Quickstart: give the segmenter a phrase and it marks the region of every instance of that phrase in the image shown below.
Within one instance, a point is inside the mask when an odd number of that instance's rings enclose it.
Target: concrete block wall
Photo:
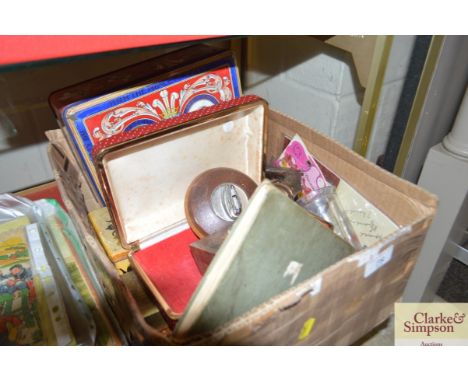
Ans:
[[[363,90],[357,82],[357,78],[350,54],[330,46],[311,37],[305,36],[274,36],[248,38],[247,65],[244,86],[246,93],[256,94],[267,99],[271,107],[294,117],[300,121],[342,142],[348,146],[352,145],[354,137],[354,131],[358,121],[360,107],[359,103]]]
[[[350,54],[307,36],[269,36],[249,38],[248,45],[244,88],[247,93],[260,95],[268,100],[272,108],[281,111],[322,132],[348,146],[352,147],[358,123],[364,90],[359,83],[356,71]],[[405,76],[414,39],[414,36],[395,36],[386,74],[369,149],[369,158],[374,161],[384,152],[389,133]]]

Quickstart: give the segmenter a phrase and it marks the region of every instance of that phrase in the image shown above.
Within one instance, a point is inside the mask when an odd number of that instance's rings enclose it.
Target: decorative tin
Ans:
[[[171,63],[176,67],[170,67],[171,61],[166,58],[165,71],[139,85],[132,84],[95,98],[80,100],[66,106],[61,105],[58,101],[54,109],[60,111],[64,130],[95,194],[104,203],[91,155],[94,146],[104,139],[179,115],[236,98],[242,94],[234,56],[229,51],[214,50],[218,54],[212,54],[197,62],[180,62],[180,58]],[[95,89],[90,94],[97,93]]]

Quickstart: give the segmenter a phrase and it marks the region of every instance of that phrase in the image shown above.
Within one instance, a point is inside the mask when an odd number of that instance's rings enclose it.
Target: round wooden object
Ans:
[[[237,218],[246,206],[248,200],[258,185],[249,177],[241,172],[230,168],[221,168],[212,169],[202,173],[193,180],[187,191],[185,199],[185,211],[187,220],[190,226],[197,236],[201,238],[228,229]]]

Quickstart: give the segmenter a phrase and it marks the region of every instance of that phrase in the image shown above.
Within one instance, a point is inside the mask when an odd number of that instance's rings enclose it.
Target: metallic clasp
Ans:
[[[247,203],[248,199],[244,190],[238,186],[232,183],[224,183],[216,187],[211,196],[211,206],[216,215],[220,218],[226,221],[235,221],[242,212],[243,208]]]

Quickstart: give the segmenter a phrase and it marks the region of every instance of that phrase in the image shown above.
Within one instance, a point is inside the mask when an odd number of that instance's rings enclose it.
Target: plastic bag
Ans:
[[[55,284],[58,289],[57,293],[59,293],[65,304],[68,318],[73,331],[76,343],[82,345],[91,345],[95,343],[96,337],[96,326],[90,310],[72,279],[64,261],[57,247],[54,243],[47,222],[47,213],[37,203],[22,197],[6,193],[7,194],[0,194],[0,223],[6,223],[26,215],[31,223],[37,223],[40,233],[40,241],[49,267],[55,280]],[[29,250],[38,249],[36,243],[36,247]]]

